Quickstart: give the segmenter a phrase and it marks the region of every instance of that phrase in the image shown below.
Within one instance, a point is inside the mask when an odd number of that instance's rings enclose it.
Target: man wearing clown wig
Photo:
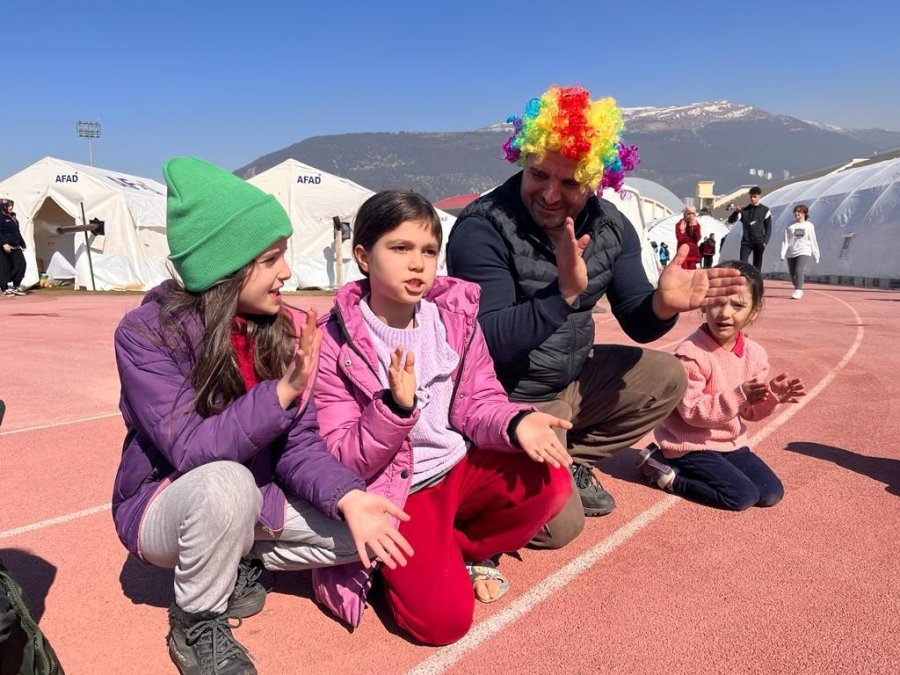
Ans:
[[[608,514],[616,504],[595,477],[594,462],[633,445],[668,415],[680,400],[687,384],[682,366],[672,355],[638,347],[594,343],[593,307],[607,293],[614,316],[628,336],[637,343],[654,342],[673,327],[679,313],[726,301],[744,282],[737,271],[722,269],[685,270],[680,266],[688,247],[680,247],[672,264],[664,269],[655,290],[644,273],[639,238],[629,220],[600,195],[605,187],[621,192],[625,174],[638,164],[637,148],[622,143],[623,121],[613,99],[592,100],[583,88],[554,86],[528,102],[522,115],[509,117],[513,133],[504,146],[505,158],[524,169],[468,206],[459,216],[448,240],[448,272],[482,286],[480,321],[500,379],[513,400],[526,402],[573,423],[565,439],[576,462],[571,469],[576,489],[567,507],[533,539],[536,547],[561,548],[583,530],[584,517]]]

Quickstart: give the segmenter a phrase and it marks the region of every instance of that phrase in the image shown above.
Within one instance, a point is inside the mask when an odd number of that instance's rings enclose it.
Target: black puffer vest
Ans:
[[[530,353],[528,360],[513,370],[498,373],[499,378],[513,400],[538,401],[551,399],[578,377],[594,343],[593,308],[606,291],[612,276],[612,267],[622,248],[626,221],[612,203],[592,196],[575,221],[576,238],[589,233],[591,239],[583,255],[587,265],[588,287],[578,300],[578,310],[572,312],[556,332]],[[516,285],[517,302],[524,302],[558,278],[556,260],[549,241],[541,229],[531,218],[521,200],[520,193],[521,171],[489,194],[469,205],[457,218],[461,221],[470,216],[490,222],[503,238],[511,254],[514,268],[510,270]]]

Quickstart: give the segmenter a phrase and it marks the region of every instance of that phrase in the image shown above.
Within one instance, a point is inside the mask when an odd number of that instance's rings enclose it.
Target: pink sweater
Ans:
[[[675,355],[682,361],[688,380],[688,386],[683,400],[655,431],[655,439],[667,458],[676,458],[693,451],[708,450],[729,452],[747,444],[747,428],[743,420],[755,421],[765,418],[773,412],[777,404],[773,396],[755,405],[749,405],[740,387],[743,383],[755,378],[762,383],[766,381],[769,369],[767,355],[763,347],[744,336],[742,354],[727,350],[720,346],[702,326],[676,348]]]

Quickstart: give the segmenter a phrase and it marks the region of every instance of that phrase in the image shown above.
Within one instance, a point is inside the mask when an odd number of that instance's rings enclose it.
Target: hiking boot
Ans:
[[[223,614],[217,615],[211,612],[188,614],[173,604],[169,611],[170,632],[167,638],[170,656],[182,675],[256,675],[257,671],[253,664],[249,653],[233,636],[227,617]]]
[[[672,485],[676,475],[675,469],[667,463],[658,446],[654,444],[651,444],[644,449],[640,451],[637,465],[641,474],[649,483],[657,485],[661,489],[671,491]]]
[[[249,555],[240,559],[237,578],[234,589],[228,600],[228,604],[225,617],[242,619],[255,615],[263,609],[266,598],[266,590],[258,581],[263,569],[262,561],[255,556]]]
[[[595,477],[591,466],[574,463],[571,468],[573,476],[584,510],[585,516],[601,516],[610,513],[615,507],[615,499],[606,491]]]

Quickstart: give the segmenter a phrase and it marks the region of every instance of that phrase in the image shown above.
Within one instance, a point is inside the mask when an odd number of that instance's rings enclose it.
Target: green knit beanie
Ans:
[[[293,231],[289,217],[275,198],[223,169],[194,157],[178,157],[165,162],[163,173],[167,186],[167,238],[170,252],[169,256],[188,291],[201,292],[241,268],[282,238],[290,237]]]

